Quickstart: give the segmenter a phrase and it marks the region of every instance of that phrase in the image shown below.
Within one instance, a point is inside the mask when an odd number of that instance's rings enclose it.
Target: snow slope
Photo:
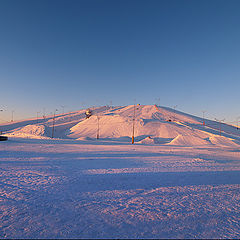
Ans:
[[[134,144],[115,141],[92,140],[34,139],[12,138],[0,144],[0,235],[1,239],[102,239],[141,239],[170,239],[211,239],[240,239],[240,153],[239,146],[224,147],[216,145],[186,146],[179,146],[168,144]]]
[[[53,130],[53,116],[49,116],[44,119],[33,119],[2,125],[0,127],[5,133],[8,136],[28,138],[51,138],[53,133],[55,138],[68,139],[96,139],[98,134],[101,139],[110,140],[126,141],[130,142],[133,132],[133,118],[135,119],[134,124],[134,130],[135,142],[145,144],[158,144],[181,145],[191,146],[196,145],[210,145],[212,144],[225,146],[236,145],[240,145],[240,133],[237,128],[226,124],[221,124],[221,134],[219,131],[219,123],[205,119],[205,126],[202,125],[202,119],[188,114],[165,107],[161,107],[154,105],[141,105],[135,106],[131,105],[123,107],[100,107],[92,109],[94,114],[86,120],[84,110],[63,114],[56,115],[54,122],[54,133]]]
[[[240,137],[237,128],[222,123],[221,137],[216,122],[207,119],[204,127],[200,118],[168,108],[146,105],[148,106],[102,107],[93,109],[93,116],[85,120],[85,110],[62,114],[57,114],[54,123],[52,115],[42,119],[32,119],[1,125],[0,130],[9,136],[9,140],[0,143],[0,239],[77,239],[81,238],[90,239],[125,239],[129,238],[136,239],[144,238],[153,239],[169,238],[178,239],[240,238]],[[135,107],[135,145],[131,144],[133,127],[134,109]],[[96,140],[98,130],[101,139]],[[51,140],[52,132],[55,138]],[[53,122],[55,127],[53,132]]]

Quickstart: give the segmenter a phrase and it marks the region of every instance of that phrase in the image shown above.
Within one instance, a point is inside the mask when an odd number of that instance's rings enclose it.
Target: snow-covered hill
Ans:
[[[130,142],[133,134],[133,124],[134,130],[135,142],[141,144],[159,144],[187,146],[200,145],[211,145],[236,146],[240,145],[240,130],[235,127],[225,124],[221,124],[221,133],[219,130],[220,125],[217,122],[205,119],[205,125],[203,125],[202,119],[170,108],[153,105],[129,105],[131,106],[111,107],[100,107],[91,109],[93,114],[90,118],[86,119],[85,114],[85,110],[56,115],[53,123],[53,116],[49,116],[43,119],[29,119],[22,121],[1,125],[0,130],[4,132],[6,136],[11,137],[36,138],[50,138],[54,135],[54,138],[85,140],[90,139],[96,139],[97,135],[103,140],[117,141],[126,141]]]
[[[84,110],[57,115],[55,121],[54,141],[51,139],[53,131],[53,115],[44,119],[30,119],[0,126],[0,131],[4,131],[10,140],[0,142],[0,157],[1,168],[0,175],[1,187],[0,191],[1,211],[0,218],[1,226],[0,237],[8,239],[20,238],[25,239],[70,239],[82,237],[88,239],[122,238],[171,239],[206,239],[217,238],[240,239],[240,220],[239,216],[240,202],[240,139],[238,129],[225,124],[221,125],[222,132],[220,137],[219,123],[205,119],[205,127],[200,118],[164,107],[150,106],[127,106],[125,107],[101,107],[92,109],[93,115],[86,120]],[[133,129],[134,107],[136,112],[134,125],[135,145],[131,144]],[[101,139],[95,139],[98,133]]]

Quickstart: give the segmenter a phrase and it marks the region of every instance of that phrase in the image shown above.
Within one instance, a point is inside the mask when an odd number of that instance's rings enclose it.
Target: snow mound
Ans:
[[[189,146],[200,145],[204,145],[209,144],[209,142],[201,138],[196,136],[186,135],[180,135],[182,134],[179,135],[173,139],[170,143],[167,144],[172,145],[182,145]]]
[[[154,139],[149,136],[143,139],[144,140],[139,141],[139,143],[148,144],[154,144],[155,143]]]
[[[235,143],[232,139],[224,137],[225,136],[212,136],[208,138],[210,139],[208,140],[210,140],[212,144],[218,145],[229,146],[239,146],[239,144]]]
[[[6,135],[11,136],[26,138],[45,138],[47,137],[47,133],[46,128],[44,125],[26,125],[26,126],[19,128],[15,130]]]
[[[167,138],[153,137],[149,136],[145,138],[140,141],[139,142],[139,143],[146,144],[166,144],[173,140],[173,138]]]
[[[80,122],[74,126],[70,129],[70,133],[68,136],[72,138],[79,138],[77,139],[84,137],[96,138],[99,128],[99,134],[101,138],[119,138],[124,136],[128,136],[131,132],[132,123],[126,119],[118,115],[105,115],[101,116],[93,116]]]
[[[225,124],[222,124],[221,129],[224,137],[218,136],[218,126],[217,122],[206,119],[204,127],[201,118],[166,107],[149,105],[131,105],[125,106],[111,107],[107,106],[91,108],[92,114],[91,118],[86,119],[84,109],[78,111],[55,115],[54,121],[52,116],[47,116],[43,118],[37,118],[24,120],[1,125],[1,131],[7,136],[30,138],[39,138],[52,137],[52,131],[54,125],[54,138],[83,140],[84,141],[97,139],[104,141],[108,141],[131,142],[132,135],[134,134],[136,143],[178,145],[182,146],[207,145],[211,144],[215,145],[239,147],[240,138],[239,131],[236,127]]]

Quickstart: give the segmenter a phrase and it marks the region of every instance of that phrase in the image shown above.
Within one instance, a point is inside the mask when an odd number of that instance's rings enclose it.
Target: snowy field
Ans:
[[[176,145],[138,143],[133,145],[127,142],[98,140],[93,141],[64,139],[53,140],[47,139],[10,138],[8,142],[0,142],[0,178],[1,182],[0,227],[0,238],[7,238],[240,238],[240,144],[230,146],[224,145],[174,146]]]

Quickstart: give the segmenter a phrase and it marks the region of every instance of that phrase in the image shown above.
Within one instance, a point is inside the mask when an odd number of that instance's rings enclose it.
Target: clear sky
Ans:
[[[160,105],[172,107],[176,105],[179,110],[201,116],[204,109],[208,118],[224,118],[228,121],[235,121],[240,115],[240,8],[240,1],[202,0],[145,0],[34,0],[0,0],[0,109],[6,110],[0,113],[0,119],[10,120],[12,110],[16,119],[21,119],[29,117],[36,117],[37,113],[42,114],[44,107],[47,114],[57,109],[62,110],[61,105],[65,106],[65,112],[80,109],[87,106],[112,104],[116,106],[133,104],[136,98],[136,103],[145,104],[155,104],[160,97]]]

